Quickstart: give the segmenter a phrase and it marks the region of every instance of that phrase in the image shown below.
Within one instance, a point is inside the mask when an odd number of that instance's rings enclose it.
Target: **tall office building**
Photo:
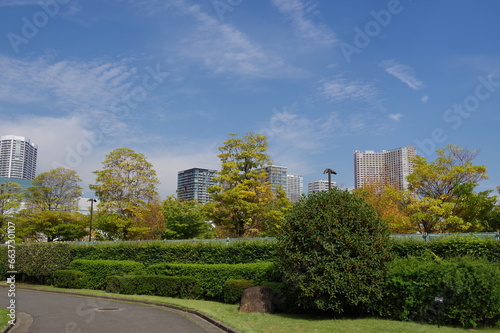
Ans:
[[[308,195],[314,193],[314,192],[327,191],[328,189],[328,180],[326,179],[320,179],[322,180],[317,180],[308,182]],[[337,186],[337,182],[331,181],[331,187],[333,187]]]
[[[268,165],[263,168],[268,174],[267,177],[267,182],[268,180],[271,185],[273,190],[274,190],[279,187],[280,187],[286,192],[288,191],[287,168],[287,167],[272,165]]]
[[[177,198],[183,200],[195,200],[202,204],[210,201],[209,193],[207,192],[207,188],[215,185],[215,181],[213,179],[216,175],[216,170],[196,168],[180,171],[178,173]]]
[[[416,151],[415,147],[409,146],[390,150],[376,151],[366,150],[368,151],[354,151],[354,158],[355,180],[355,188],[359,188],[365,185],[381,185],[379,186],[393,185],[400,190],[408,190],[408,182],[406,178],[413,172],[413,164],[412,159],[416,156]]]
[[[303,176],[301,175],[292,175],[288,174],[287,177],[287,195],[288,199],[292,202],[296,202],[299,201],[300,197],[302,196],[303,190]]]
[[[38,147],[28,139],[22,136],[6,135],[0,137],[0,177],[31,180],[35,178],[36,174],[37,151]]]

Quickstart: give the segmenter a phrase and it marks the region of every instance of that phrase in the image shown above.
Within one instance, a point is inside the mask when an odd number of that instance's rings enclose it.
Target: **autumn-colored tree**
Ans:
[[[90,189],[94,190],[99,200],[98,208],[99,212],[96,216],[97,226],[105,233],[108,239],[124,239],[124,240],[148,238],[152,235],[147,236],[148,231],[154,225],[153,229],[162,228],[157,225],[163,223],[163,216],[160,214],[148,215],[147,211],[152,203],[157,203],[159,198],[156,187],[159,182],[152,164],[147,161],[144,155],[127,148],[118,148],[107,154],[103,163],[103,170],[93,171],[96,176],[96,184],[90,185]]]
[[[418,195],[419,200],[409,205],[408,209],[414,224],[423,225],[426,232],[472,232],[481,230],[483,221],[487,219],[494,207],[496,198],[490,195],[492,191],[475,192],[474,190],[478,185],[479,181],[487,179],[487,171],[485,166],[475,165],[471,162],[478,156],[478,151],[461,148],[450,144],[444,149],[437,150],[437,159],[433,162],[428,162],[423,156],[416,156],[414,163],[414,171],[408,178],[410,190]]]
[[[376,185],[364,185],[363,187],[353,190],[353,194],[361,198],[367,203],[372,206],[382,219],[387,225],[388,229],[391,234],[403,234],[415,232],[415,228],[412,224],[408,213],[406,209],[407,205],[413,200],[411,193],[408,191],[402,191],[398,190],[392,185],[387,185],[383,187]]]
[[[78,184],[81,180],[75,171],[61,167],[39,174],[32,182],[32,186],[28,189],[26,194],[27,202],[27,207],[40,211],[73,211],[77,210],[78,204],[78,200],[82,194],[82,189]]]
[[[266,179],[267,173],[263,167],[271,164],[271,160],[267,152],[268,143],[265,136],[251,132],[241,138],[237,138],[235,134],[231,134],[229,139],[219,149],[221,153],[217,156],[221,159],[221,170],[215,178],[217,185],[208,189],[211,194],[212,201],[205,205],[207,217],[215,223],[221,236],[240,237],[253,237],[261,235],[274,235],[280,229],[283,222],[285,212],[291,205],[284,191],[278,188],[274,192],[271,185]]]

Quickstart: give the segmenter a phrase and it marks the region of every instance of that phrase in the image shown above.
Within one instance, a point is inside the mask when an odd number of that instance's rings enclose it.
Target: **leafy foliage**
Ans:
[[[440,316],[441,323],[447,325],[461,326],[467,328],[481,326],[494,326],[500,319],[500,270],[495,266],[484,261],[465,257],[448,260],[441,260],[434,257],[409,257],[395,260],[390,264],[388,281],[384,289],[384,296],[382,300],[376,307],[376,313],[384,317],[400,320],[422,321],[435,324]],[[435,302],[435,297],[443,297],[443,304]]]
[[[46,238],[49,243],[56,240],[61,241],[72,241],[81,239],[88,234],[87,228],[89,224],[88,217],[76,212],[43,210],[44,211],[32,210],[23,210],[16,215],[15,220],[17,226],[16,233],[23,239],[27,239],[33,241],[38,241],[41,239]]]
[[[386,274],[386,264],[390,257],[389,241],[387,229],[371,206],[348,192],[334,188],[330,191],[318,192],[297,202],[287,216],[285,225],[278,239],[278,249],[279,266],[286,282],[297,294],[299,305],[303,308],[326,310],[332,310],[338,314],[363,304],[367,304],[381,297]]]
[[[239,264],[214,264],[210,265],[202,264],[159,264],[153,265],[147,268],[148,274],[154,274],[172,276],[189,276],[194,278],[199,281],[200,294],[206,298],[222,300],[223,296],[225,282],[230,279],[238,279],[251,280],[257,285],[264,281],[276,281],[277,277],[274,263],[263,263]]]
[[[223,294],[223,301],[226,303],[235,303],[239,302],[246,288],[254,287],[254,283],[250,280],[234,279],[230,279],[225,281],[224,285]]]
[[[243,241],[233,242],[228,245],[224,243],[187,242],[139,242],[104,243],[88,245],[71,245],[71,252],[74,259],[90,259],[131,260],[143,263],[147,266],[153,264],[169,262],[211,264],[224,263],[228,264],[237,263],[252,263],[262,261],[273,261],[276,257],[276,246],[274,242],[252,241]]]
[[[215,223],[222,237],[255,237],[264,232],[268,235],[275,235],[281,227],[285,211],[291,206],[283,190],[277,189],[274,193],[270,183],[266,181],[267,174],[263,167],[271,163],[270,157],[266,153],[268,144],[265,136],[257,134],[249,133],[242,138],[236,138],[234,133],[219,149],[221,153],[218,156],[222,163],[221,170],[215,180],[219,184],[208,189],[211,194],[212,201],[205,205],[207,216]]]
[[[171,196],[164,200],[161,207],[165,221],[166,229],[162,235],[162,239],[189,239],[198,237],[208,230],[204,215],[200,207],[196,201],[188,201],[178,200]]]
[[[438,232],[473,232],[482,230],[482,222],[486,220],[495,206],[496,198],[491,196],[491,191],[473,192],[478,182],[487,178],[486,167],[472,164],[472,162],[477,156],[477,151],[463,149],[450,144],[446,149],[437,150],[438,158],[433,162],[428,163],[424,157],[417,156],[414,161],[414,172],[408,177],[409,189],[417,194],[420,199],[409,205],[408,209],[412,219],[416,225],[421,224],[427,233]]]
[[[67,269],[72,259],[69,244],[61,243],[40,243],[36,244],[20,244],[16,245],[16,267],[17,271],[20,275],[22,280],[35,283],[44,283],[49,282],[54,272],[58,270]]]
[[[55,287],[62,288],[73,288],[78,289],[83,288],[87,285],[85,280],[86,276],[83,272],[75,270],[58,270],[53,273],[52,279],[52,283]]]
[[[406,207],[411,200],[411,192],[398,190],[395,186],[383,183],[381,187],[379,184],[365,184],[363,187],[353,190],[353,194],[361,198],[375,209],[381,218],[387,225],[390,233],[395,234],[404,234],[414,232],[416,228],[411,222],[409,215],[406,210]]]
[[[106,291],[114,293],[127,294],[152,295],[170,297],[193,298],[197,298],[198,292],[197,282],[196,279],[189,277],[169,276],[148,275],[130,275],[126,276],[107,276],[107,282]]]
[[[134,272],[144,271],[144,265],[140,263],[128,260],[92,260],[78,259],[72,261],[70,265],[70,269],[83,272],[87,276],[85,288],[103,290],[106,288],[106,277],[113,275],[125,275]]]
[[[79,197],[82,195],[82,189],[78,184],[81,180],[75,171],[61,167],[39,174],[32,182],[32,187],[28,188],[26,195],[27,199],[27,206],[38,211],[73,211],[77,209]]]
[[[99,228],[104,232],[107,239],[146,239],[153,237],[148,233],[148,229],[161,230],[157,225],[163,225],[163,217],[158,209],[152,210],[152,203],[158,202],[158,194],[155,186],[159,183],[152,165],[147,161],[144,155],[127,148],[118,148],[106,155],[103,165],[103,170],[95,171],[96,177],[96,184],[89,186],[95,192],[100,201],[98,207],[101,214],[97,217],[100,224]],[[161,232],[153,232],[159,238]]]

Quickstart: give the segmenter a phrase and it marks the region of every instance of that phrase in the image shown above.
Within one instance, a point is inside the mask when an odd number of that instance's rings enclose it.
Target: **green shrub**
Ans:
[[[226,281],[225,280],[223,291],[223,301],[226,303],[237,303],[241,298],[245,289],[255,286],[253,282],[249,280],[243,280],[231,279]]]
[[[106,280],[107,276],[116,275],[125,275],[130,273],[144,270],[144,265],[140,263],[126,260],[92,260],[78,259],[71,262],[70,267],[72,269],[84,272],[87,276],[85,288],[105,290],[106,286]]]
[[[153,275],[135,275],[133,276],[108,276],[106,290],[108,292],[126,294],[151,295],[170,297],[192,298],[196,298],[198,294],[197,280],[189,277],[180,277]]]
[[[377,307],[375,312],[384,317],[400,320],[424,321],[430,323],[437,323],[439,307],[442,306],[441,322],[444,324],[469,328],[479,326],[494,326],[500,319],[500,270],[494,265],[484,260],[466,257],[443,260],[433,257],[409,257],[395,260],[390,264],[389,276],[382,301]],[[435,302],[435,297],[443,297],[444,303]]]
[[[188,241],[178,242],[151,241],[145,242],[132,242],[85,244],[71,245],[71,252],[74,259],[105,260],[130,260],[143,263],[147,266],[154,264],[167,262],[186,263],[209,264],[215,264],[224,263],[228,264],[237,263],[250,263],[264,261],[275,261],[275,242],[256,241],[250,240],[244,241],[233,242],[228,245],[223,242],[192,242]]]
[[[424,255],[430,251],[440,257],[445,258],[468,256],[476,258],[486,258],[490,261],[500,263],[500,242],[493,239],[488,239],[480,238],[472,235],[470,236],[449,236],[426,242],[421,240],[400,238],[391,238],[392,250],[397,257],[416,256]]]
[[[67,269],[72,259],[69,245],[65,243],[39,243],[35,244],[20,244],[16,245],[16,269],[22,280],[23,281],[34,283],[49,283],[54,272],[58,270]]]
[[[278,238],[278,247],[279,267],[289,288],[291,293],[295,293],[301,307],[307,309],[331,310],[337,313],[357,311],[360,306],[381,298],[382,290],[386,277],[386,265],[390,258],[389,236],[386,227],[373,209],[361,199],[354,196],[347,191],[334,188],[329,191],[317,192],[301,200],[294,205],[285,218],[285,223]]]
[[[253,263],[251,264],[215,264],[211,265],[199,264],[158,264],[150,266],[146,270],[148,274],[161,274],[169,276],[188,276],[196,278],[199,282],[200,291],[201,295],[207,298],[221,300],[223,296],[224,282],[230,279],[240,279],[251,280],[257,285],[263,281],[275,281],[279,279],[279,275],[277,275],[274,263]]]
[[[62,288],[76,288],[74,289],[84,288],[86,284],[86,276],[83,272],[75,270],[58,270],[53,273],[52,282],[55,287]]]

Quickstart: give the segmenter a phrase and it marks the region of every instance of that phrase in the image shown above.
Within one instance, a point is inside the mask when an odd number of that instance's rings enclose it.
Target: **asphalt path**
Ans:
[[[161,307],[104,299],[38,291],[17,289],[15,297],[17,322],[8,333],[137,333],[161,333],[165,332],[180,333],[214,333],[225,332],[197,316]],[[6,289],[0,289],[0,305],[5,308],[10,304]]]

